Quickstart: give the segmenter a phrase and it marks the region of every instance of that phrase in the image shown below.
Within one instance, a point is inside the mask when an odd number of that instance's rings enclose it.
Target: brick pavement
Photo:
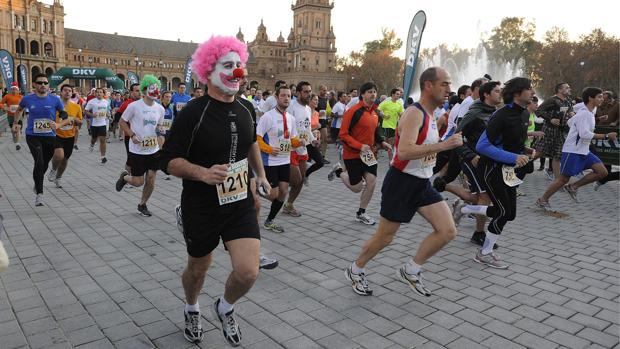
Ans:
[[[428,299],[419,297],[395,278],[395,269],[413,253],[430,227],[417,216],[411,224],[404,226],[391,245],[368,265],[369,279],[375,291],[372,297],[355,296],[343,276],[343,268],[348,265],[375,228],[363,226],[352,219],[359,199],[338,182],[326,182],[327,168],[313,175],[296,206],[304,214],[299,219],[281,215],[278,220],[286,230],[285,234],[263,233],[263,251],[280,259],[280,267],[271,271],[262,271],[252,291],[236,306],[246,348],[543,348],[619,348],[619,317],[618,184],[614,181],[595,193],[591,186],[580,190],[581,205],[572,204],[567,195],[559,192],[551,202],[570,217],[560,219],[541,215],[532,208],[536,195],[547,183],[540,172],[528,177],[522,189],[526,196],[519,198],[517,221],[509,223],[499,243],[502,257],[513,265],[507,270],[492,270],[472,262],[475,248],[468,240],[474,225],[467,219],[461,224],[459,237],[425,265],[427,282],[434,295]],[[180,348],[193,347],[181,335],[183,295],[179,276],[185,261],[185,247],[181,236],[176,230],[172,210],[180,195],[180,180],[163,181],[160,173],[149,207],[155,216],[146,219],[135,214],[140,191],[132,187],[115,193],[114,182],[125,158],[123,146],[116,141],[109,145],[108,164],[98,165],[98,153],[88,154],[86,137],[80,138],[81,151],[74,153],[64,180],[64,190],[45,182],[45,207],[35,209],[32,191],[32,159],[27,151],[15,152],[6,133],[0,139],[0,210],[4,216],[8,237],[3,237],[12,263],[8,271],[0,275],[0,348]],[[230,262],[220,245],[201,297],[206,333],[202,348],[228,348],[207,309],[215,297],[222,293]],[[377,218],[380,195],[378,188],[367,212]],[[382,158],[380,180],[387,166]]]

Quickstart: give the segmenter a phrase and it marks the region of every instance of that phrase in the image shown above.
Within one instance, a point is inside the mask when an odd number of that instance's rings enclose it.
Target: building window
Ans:
[[[48,42],[44,44],[44,53],[46,57],[53,57],[55,56],[53,50],[53,45],[50,43]]]
[[[315,26],[316,29],[320,29],[321,27],[321,23],[320,21],[316,21]]]
[[[37,24],[37,20],[38,19],[35,18],[31,19],[30,30],[32,31],[36,31],[37,27],[36,22]]]
[[[55,34],[56,34],[54,28],[55,30],[54,23],[55,22],[50,21],[49,26],[50,28],[49,29],[50,33]]]
[[[47,33],[48,27],[47,22],[44,18],[42,21],[43,27],[43,32],[46,33]]]
[[[35,56],[39,56],[40,52],[39,51],[39,43],[36,41],[34,40],[30,42],[30,54]]]

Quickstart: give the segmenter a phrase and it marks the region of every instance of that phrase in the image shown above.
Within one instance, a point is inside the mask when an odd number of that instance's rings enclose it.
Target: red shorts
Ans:
[[[305,161],[309,160],[309,158],[308,154],[302,155],[298,155],[296,151],[292,151],[291,153],[290,162],[291,166],[299,166],[299,162],[301,161]]]

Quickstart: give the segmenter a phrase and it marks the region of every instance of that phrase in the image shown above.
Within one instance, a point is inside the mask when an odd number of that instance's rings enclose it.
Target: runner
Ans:
[[[135,83],[130,86],[129,93],[129,98],[125,100],[121,106],[117,112],[122,114],[131,103],[140,99],[140,84]],[[127,159],[125,165],[125,170],[129,173],[131,170],[129,164],[129,143],[130,139],[129,135],[123,132],[124,136],[124,141],[126,152]],[[120,129],[122,132],[123,130],[121,127]]]
[[[73,88],[73,93],[71,97],[71,101],[79,105],[82,111],[83,116],[84,114],[84,110],[85,102],[83,98],[80,95],[79,89],[76,87]],[[73,150],[79,150],[78,144],[77,143],[79,135],[79,131],[81,128],[82,124],[81,124],[75,128],[74,144],[73,148],[75,149]]]
[[[184,82],[180,82],[177,88],[177,93],[175,93],[172,97],[172,103],[174,107],[174,116],[177,116],[180,111],[186,106],[187,102],[191,99],[190,95],[185,93],[186,91],[186,85]]]
[[[576,115],[568,120],[569,132],[562,149],[560,173],[550,185],[542,196],[536,200],[536,206],[546,210],[552,210],[548,199],[562,187],[573,200],[577,202],[577,189],[588,184],[604,178],[608,175],[608,171],[598,157],[589,150],[591,139],[616,141],[617,136],[616,132],[601,134],[594,133],[595,123],[595,117],[594,110],[603,103],[603,92],[600,88],[588,87],[583,90],[582,99],[587,107],[578,111]],[[593,169],[591,172],[572,184],[568,184],[571,177],[580,173],[586,169]]]
[[[262,160],[267,178],[272,188],[266,193],[265,197],[272,202],[269,214],[264,223],[265,228],[277,233],[283,233],[284,229],[273,221],[282,207],[288,191],[291,168],[291,149],[302,146],[305,141],[299,139],[294,117],[286,112],[291,100],[291,90],[285,84],[276,89],[277,106],[261,116],[257,126],[257,141],[261,151]]]
[[[304,140],[304,145],[296,148],[291,153],[291,162],[290,187],[288,199],[282,210],[285,213],[298,218],[302,215],[293,206],[294,202],[301,192],[307,168],[307,162],[309,158],[307,144],[317,143],[311,130],[311,109],[309,105],[312,88],[310,84],[306,81],[302,81],[297,84],[298,97],[296,101],[292,101],[286,111],[295,118],[296,128],[300,139]]]
[[[105,164],[107,162],[106,153],[106,133],[107,123],[110,113],[110,102],[104,98],[104,92],[103,88],[96,88],[96,98],[90,100],[85,107],[85,114],[92,119],[90,129],[91,139],[89,151],[93,152],[95,143],[99,140],[99,147],[101,159],[101,164]]]
[[[111,134],[113,138],[116,138],[116,133],[120,119],[121,113],[117,112],[123,102],[120,92],[114,90],[113,94],[113,98],[111,101],[111,114],[113,118],[109,131],[108,136],[108,142],[109,144],[110,134]],[[121,138],[119,130],[119,141]]]
[[[140,84],[140,90],[143,95],[142,99],[130,104],[122,114],[120,125],[126,135],[130,138],[128,163],[131,170],[130,174],[124,169],[116,183],[116,191],[120,192],[127,182],[136,188],[144,185],[140,202],[137,209],[139,214],[146,217],[153,216],[147,207],[147,202],[153,191],[158,167],[159,151],[158,137],[161,133],[164,122],[164,108],[156,102],[160,94],[159,89],[161,85],[158,79],[152,75],[145,75]]]
[[[359,208],[355,217],[357,221],[367,225],[374,225],[376,221],[365,213],[367,206],[372,198],[376,182],[377,168],[376,154],[377,150],[377,145],[386,150],[391,150],[391,146],[384,141],[378,115],[375,111],[377,107],[374,103],[377,94],[376,85],[370,81],[360,86],[360,101],[345,112],[340,130],[339,137],[344,146],[343,157],[346,171],[342,169],[340,163],[336,163],[328,176],[328,180],[332,181],[335,176],[339,177],[344,185],[356,194],[361,192]]]
[[[56,188],[62,188],[62,184],[61,179],[67,167],[68,161],[72,154],[73,150],[75,131],[78,126],[82,124],[83,117],[81,107],[70,100],[73,89],[71,85],[65,84],[60,87],[60,94],[61,100],[64,105],[64,109],[68,116],[68,123],[64,126],[60,127],[56,132],[56,141],[54,154],[52,160],[52,167],[48,174],[48,180],[55,183]],[[59,112],[56,117],[56,123],[61,125],[62,121]]]
[[[186,299],[185,312],[186,324],[184,335],[190,342],[199,343],[203,337],[198,297],[202,288],[206,273],[212,260],[212,252],[222,239],[229,253],[233,270],[228,279],[223,296],[218,298],[213,305],[214,317],[220,321],[223,335],[230,345],[237,346],[241,341],[241,332],[235,319],[233,306],[252,286],[257,276],[259,268],[260,233],[252,196],[247,194],[248,176],[251,167],[257,173],[257,185],[269,189],[269,183],[266,178],[256,137],[254,109],[249,101],[234,97],[239,88],[239,75],[243,74],[241,67],[247,60],[247,46],[234,38],[216,36],[199,46],[193,56],[193,70],[208,87],[207,95],[190,103],[176,118],[162,153],[161,168],[175,176],[183,178],[183,191],[181,197],[182,220],[188,255],[188,263],[182,278]]]
[[[33,178],[34,182],[34,191],[36,195],[35,202],[35,206],[44,206],[43,201],[43,182],[45,173],[52,158],[54,153],[56,133],[56,129],[65,125],[65,120],[60,124],[56,124],[56,112],[61,113],[61,119],[66,119],[66,112],[60,99],[54,96],[48,94],[49,81],[46,74],[41,73],[34,76],[33,81],[34,93],[26,96],[21,100],[19,106],[14,115],[13,132],[17,133],[20,132],[21,126],[20,122],[24,109],[29,109],[29,115],[25,132],[26,136],[26,141],[34,160]]]
[[[342,123],[342,118],[346,109],[347,102],[349,97],[347,93],[342,91],[337,92],[338,101],[332,109],[332,121],[330,129],[330,137],[332,141],[336,144],[336,149],[340,159],[342,155],[341,142],[338,136],[339,134]]]
[[[524,167],[530,160],[529,155],[534,155],[533,150],[525,147],[529,122],[529,113],[526,108],[532,100],[533,92],[530,79],[517,77],[506,82],[502,91],[504,106],[493,114],[488,123],[486,131],[482,133],[476,146],[477,153],[481,155],[478,166],[482,170],[485,185],[493,206],[479,205],[467,205],[455,208],[465,214],[472,214],[485,215],[491,218],[482,248],[475,254],[474,261],[498,269],[507,269],[509,265],[500,260],[499,256],[493,252],[493,248],[508,221],[512,221],[516,216],[516,187],[523,182],[518,179],[515,173],[515,167]]]
[[[307,185],[309,184],[308,178],[311,174],[324,166],[324,158],[320,151],[321,135],[319,130],[320,126],[320,112],[317,110],[319,101],[319,96],[315,94],[311,94],[309,105],[311,109],[311,115],[310,128],[313,135],[314,139],[311,143],[307,143],[306,146],[309,158],[314,163],[309,167],[308,167],[304,175],[304,184]],[[322,111],[324,115],[325,110]]]
[[[345,271],[346,278],[351,281],[354,292],[366,296],[373,294],[367,282],[365,268],[366,264],[384,248],[390,244],[402,223],[410,222],[414,214],[418,211],[432,226],[434,231],[422,241],[415,256],[397,271],[398,278],[407,284],[420,295],[430,296],[431,292],[424,285],[421,274],[421,266],[456,236],[457,232],[447,204],[431,185],[429,179],[433,175],[432,170],[438,152],[462,145],[462,136],[457,133],[440,143],[436,124],[431,112],[443,103],[445,96],[449,95],[451,81],[448,72],[441,68],[432,67],[423,71],[419,79],[421,94],[419,103],[409,106],[402,116],[396,130],[394,158],[383,182],[381,205],[381,216],[378,228],[374,235],[364,243],[358,258]],[[343,127],[347,122],[346,117]]]
[[[403,104],[401,99],[402,95],[398,87],[391,90],[390,98],[385,100],[379,104],[378,109],[383,112],[383,119],[382,126],[385,139],[390,146],[394,146],[395,131],[398,121],[404,110]],[[388,150],[388,158],[391,160],[393,156],[392,151]]]
[[[20,93],[19,88],[17,82],[13,82],[10,88],[10,93],[2,97],[0,104],[4,109],[7,113],[7,117],[9,126],[13,131],[14,117],[16,112],[23,97]],[[13,141],[16,150],[20,150],[21,146],[20,142],[21,131],[16,133],[12,131]],[[22,121],[20,120],[18,125],[22,126]]]

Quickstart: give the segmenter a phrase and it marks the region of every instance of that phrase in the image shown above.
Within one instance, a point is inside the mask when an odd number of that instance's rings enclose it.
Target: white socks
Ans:
[[[486,255],[492,252],[493,251],[493,247],[498,239],[500,235],[495,234],[488,232],[487,230],[485,239],[481,252],[483,253],[482,254]]]
[[[466,214],[471,214],[482,215],[486,216],[488,206],[484,205],[467,205],[461,208],[461,213]]]
[[[220,301],[218,307],[218,311],[220,315],[224,315],[230,312],[233,308],[233,304],[229,304],[224,298],[222,295],[220,298]]]
[[[413,259],[410,259],[408,263],[405,265],[405,269],[406,273],[412,275],[416,275],[420,272],[421,268],[421,266],[414,262]]]
[[[197,301],[196,304],[191,305],[186,303],[185,307],[185,311],[188,312],[200,312],[199,304]]]
[[[353,274],[358,274],[365,273],[365,269],[363,268],[359,268],[356,263],[355,260],[352,264],[351,269]]]
[[[1,272],[8,268],[9,263],[9,259],[5,249],[4,248],[2,241],[0,239],[0,272]]]

